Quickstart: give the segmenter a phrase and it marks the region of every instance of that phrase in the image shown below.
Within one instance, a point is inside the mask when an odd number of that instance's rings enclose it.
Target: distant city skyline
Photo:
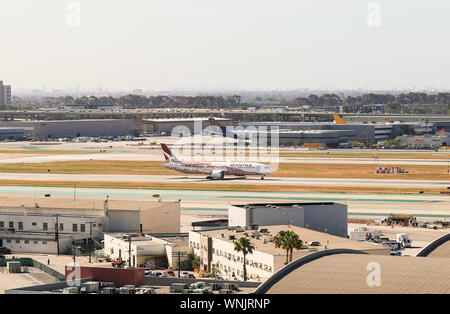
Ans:
[[[434,92],[450,90],[450,43],[447,32],[450,28],[450,2],[443,0],[421,1],[417,0],[375,1],[346,0],[338,1],[327,0],[245,1],[197,0],[193,2],[178,0],[156,0],[130,3],[101,0],[92,1],[19,0],[3,4],[0,13],[3,47],[0,53],[0,79],[12,86],[13,96],[35,92],[53,93],[56,89],[66,93],[129,93],[137,89],[144,93],[175,92],[289,91],[294,90],[327,91],[423,91]]]

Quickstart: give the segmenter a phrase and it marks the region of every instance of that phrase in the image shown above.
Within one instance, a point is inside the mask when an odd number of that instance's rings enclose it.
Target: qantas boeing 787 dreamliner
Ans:
[[[225,175],[243,176],[252,175],[261,176],[262,180],[266,175],[270,175],[273,171],[266,165],[258,163],[236,162],[184,162],[179,160],[171,151],[166,144],[161,144],[162,150],[167,163],[163,166],[165,167],[179,172],[191,174],[207,174],[207,179],[214,179],[223,180]]]

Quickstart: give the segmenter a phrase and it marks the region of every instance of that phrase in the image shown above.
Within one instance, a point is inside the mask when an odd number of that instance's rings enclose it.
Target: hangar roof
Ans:
[[[104,200],[94,199],[82,199],[72,200],[57,198],[28,198],[2,197],[0,200],[0,214],[14,213],[43,214],[94,214],[102,214],[104,210]],[[168,201],[160,202],[155,199],[154,201],[142,201],[108,200],[108,210],[112,211],[133,210],[144,210],[156,208],[168,203],[178,202],[177,201],[167,202]],[[61,209],[65,209],[62,213]]]
[[[321,205],[325,206],[344,205],[339,203],[331,202],[298,202],[294,203],[290,202],[277,202],[273,203],[257,203],[232,205],[232,206],[241,208],[245,208],[262,209],[268,207],[266,208],[280,209],[293,208],[297,208],[305,206],[317,206]]]
[[[270,287],[267,293],[271,294],[334,293],[356,294],[387,293],[395,294],[416,293],[450,293],[450,268],[447,259],[439,258],[406,257],[352,254],[338,254],[322,257],[302,265],[292,271]],[[369,263],[378,263],[380,271],[380,285],[368,286],[367,277],[371,278],[370,273],[374,270]]]
[[[432,257],[450,258],[450,241],[448,241],[443,244],[437,247],[437,248],[430,252],[428,256],[426,257]]]

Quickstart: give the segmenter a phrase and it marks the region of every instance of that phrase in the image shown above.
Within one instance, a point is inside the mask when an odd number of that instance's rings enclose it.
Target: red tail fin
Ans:
[[[168,148],[166,144],[161,143],[161,147],[163,151],[163,154],[166,160],[168,160],[173,158],[171,150]]]

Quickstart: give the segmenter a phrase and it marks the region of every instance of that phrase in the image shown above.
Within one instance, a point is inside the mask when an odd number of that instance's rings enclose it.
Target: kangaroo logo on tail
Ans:
[[[161,147],[163,151],[163,154],[166,160],[166,161],[171,162],[177,162],[179,161],[176,156],[175,156],[167,146],[166,144],[161,143]]]

